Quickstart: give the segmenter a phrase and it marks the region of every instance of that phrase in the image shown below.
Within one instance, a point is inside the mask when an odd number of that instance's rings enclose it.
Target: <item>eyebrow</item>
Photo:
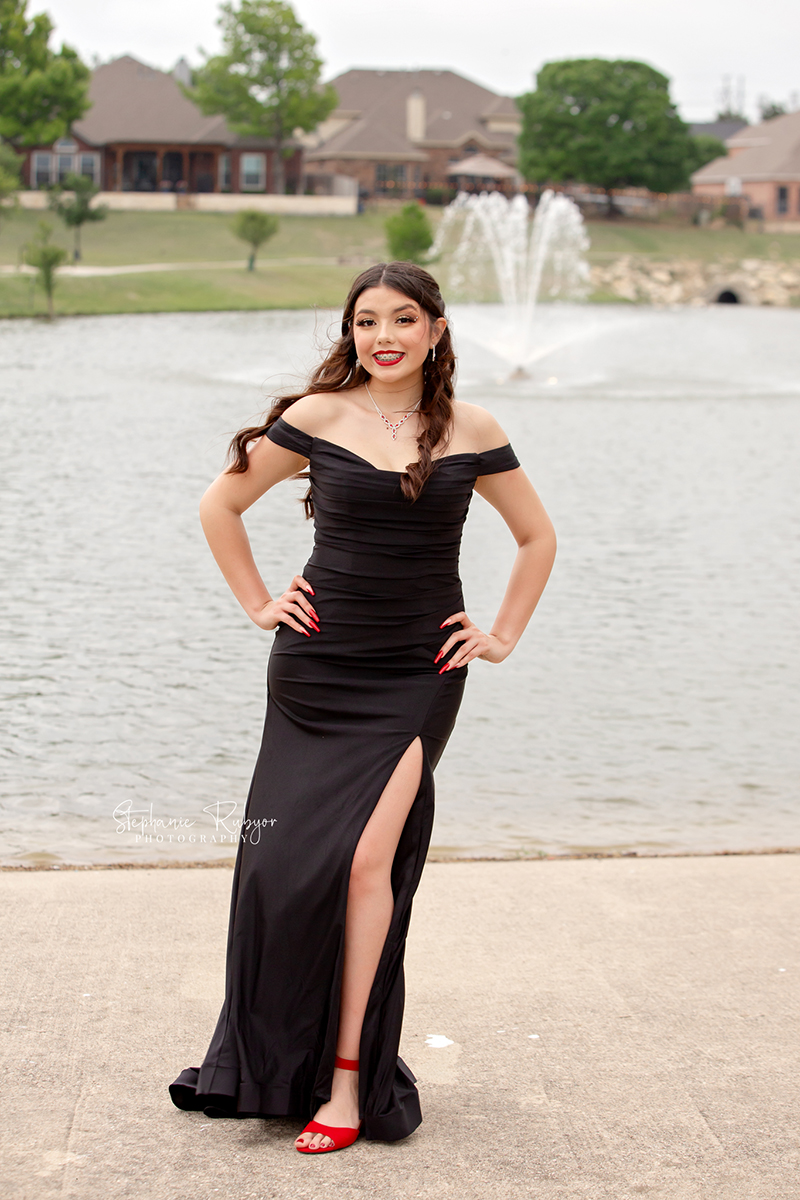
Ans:
[[[412,302],[410,302],[392,310],[392,315],[410,309],[416,312],[418,307]],[[366,309],[359,309],[355,315],[377,315],[376,310]]]

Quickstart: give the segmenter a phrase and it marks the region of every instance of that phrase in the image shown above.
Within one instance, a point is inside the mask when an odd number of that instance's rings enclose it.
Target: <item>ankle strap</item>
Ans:
[[[359,1060],[352,1060],[343,1058],[337,1055],[335,1058],[335,1067],[342,1068],[350,1070],[357,1071],[359,1067]]]

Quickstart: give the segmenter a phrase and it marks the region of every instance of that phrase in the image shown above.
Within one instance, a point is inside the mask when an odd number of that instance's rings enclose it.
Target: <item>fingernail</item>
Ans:
[[[306,636],[310,637],[310,633],[308,631],[304,629],[303,631]]]
[[[442,652],[440,651],[435,658],[434,662],[435,664],[439,662],[439,661],[442,657]]]
[[[440,628],[440,629],[443,628],[449,624],[449,620],[446,620],[441,623]]]
[[[311,626],[316,632],[320,632],[320,628],[319,627],[316,623],[312,622]]]
[[[315,595],[314,589],[309,585],[308,587],[308,591],[309,591],[311,595]]]
[[[440,675],[448,670],[450,665],[451,664],[447,663],[440,669],[439,673]]]
[[[319,619],[318,615],[313,608],[310,611],[310,615],[316,620],[318,621]]]

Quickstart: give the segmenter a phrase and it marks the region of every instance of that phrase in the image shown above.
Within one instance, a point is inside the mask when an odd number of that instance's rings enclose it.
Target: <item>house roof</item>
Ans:
[[[730,151],[728,155],[714,160],[691,175],[692,184],[711,183],[723,183],[734,176],[745,182],[800,179],[800,110],[771,119],[752,126],[746,126],[725,141]]]
[[[437,147],[458,147],[470,140],[495,153],[508,155],[514,152],[516,138],[514,131],[491,129],[491,121],[513,124],[520,119],[514,100],[496,93],[450,70],[387,70],[355,68],[332,80],[339,97],[339,106],[330,119],[336,131],[307,153],[308,160],[335,158],[402,158],[406,161],[427,161],[426,149]],[[408,137],[407,101],[415,92],[423,98],[423,125],[420,137]]]
[[[233,133],[220,115],[204,116],[198,107],[185,96],[173,74],[154,69],[129,56],[123,56],[93,70],[89,86],[90,109],[84,117],[72,125],[74,133],[88,143],[97,146],[116,143],[132,143],[269,146],[270,140],[240,137]]]
[[[495,179],[514,178],[518,176],[517,170],[497,159],[484,154],[474,154],[449,167],[447,172],[447,176],[466,176]]]
[[[690,136],[698,136],[703,135],[715,137],[724,142],[745,126],[747,122],[738,120],[717,120],[712,122],[690,123],[689,128]]]

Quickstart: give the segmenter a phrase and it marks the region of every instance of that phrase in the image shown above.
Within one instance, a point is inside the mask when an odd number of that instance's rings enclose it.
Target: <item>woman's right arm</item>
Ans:
[[[313,588],[300,576],[295,576],[289,589],[277,599],[273,599],[257,569],[241,514],[274,485],[295,475],[307,466],[307,460],[262,436],[248,450],[248,471],[241,473],[222,472],[203,495],[200,505],[201,524],[213,555],[234,595],[252,621],[262,629],[271,630],[284,623],[309,636],[309,628],[318,631],[317,614],[303,592],[313,595]]]

